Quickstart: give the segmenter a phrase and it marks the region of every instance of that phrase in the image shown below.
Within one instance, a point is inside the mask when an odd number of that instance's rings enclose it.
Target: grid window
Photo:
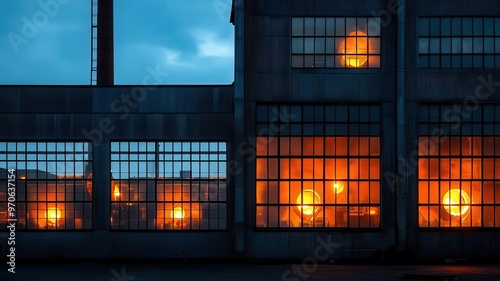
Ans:
[[[73,230],[92,229],[92,145],[87,142],[0,142],[0,227],[4,230],[7,223],[7,184],[8,170],[14,168],[16,196],[15,207],[17,214],[17,229],[28,230]]]
[[[256,170],[256,227],[261,228],[380,228],[380,106],[373,105],[258,105],[257,110]]]
[[[221,230],[226,229],[227,218],[226,167],[226,142],[111,142],[111,168],[112,172],[111,187],[111,228],[117,230],[128,230],[132,229],[147,230]]]
[[[500,17],[493,18],[493,17],[423,17],[418,19],[418,51],[419,55],[418,60],[418,64],[420,68],[500,68]]]
[[[421,105],[420,114],[418,191],[419,226],[424,228],[453,227],[500,227],[500,105],[487,105],[472,107],[465,105],[461,106],[437,105]]]
[[[380,68],[380,31],[381,29],[380,18],[366,17],[349,18],[343,17],[292,17],[292,37],[291,41],[292,61],[292,68]]]

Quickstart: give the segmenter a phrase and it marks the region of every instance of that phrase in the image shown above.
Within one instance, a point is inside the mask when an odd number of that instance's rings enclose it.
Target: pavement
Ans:
[[[17,261],[14,275],[7,271],[8,266],[2,265],[2,272],[0,272],[0,280],[45,281],[164,281],[234,281],[290,281],[321,280],[348,281],[361,280],[378,281],[407,280],[402,277],[406,274],[418,274],[448,276],[457,276],[459,281],[493,280],[500,281],[500,265],[336,265],[318,265],[314,263],[298,264],[170,264],[166,263],[136,264],[127,263],[121,264],[115,263],[47,264],[23,264]]]

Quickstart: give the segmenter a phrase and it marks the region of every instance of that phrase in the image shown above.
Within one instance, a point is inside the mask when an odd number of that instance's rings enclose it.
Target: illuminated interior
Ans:
[[[114,186],[113,194],[114,196],[115,201],[116,199],[117,201],[120,197],[120,193],[121,195],[119,187],[116,183]]]
[[[351,67],[358,68],[363,66],[366,64],[368,57],[368,38],[366,33],[362,31],[354,31],[349,33],[345,40],[345,47],[343,43],[339,49],[339,53],[345,54],[342,58],[346,65],[346,66]]]
[[[119,230],[139,229],[146,230],[191,230],[226,229],[226,144],[217,142],[113,142],[111,155],[112,161],[112,169],[110,190],[111,196],[111,212],[110,223],[112,229]],[[140,161],[146,158],[150,161]],[[122,158],[124,154],[128,155]]]
[[[344,185],[342,184],[337,183],[333,183],[334,192],[337,194],[342,193],[342,192],[344,189]]]
[[[305,227],[380,227],[380,137],[257,137],[256,179],[257,227],[276,228]]]
[[[321,199],[319,195],[314,190],[310,189],[305,189],[297,196],[296,200],[296,204],[298,204],[295,209],[298,215],[304,217],[305,221],[312,221],[313,219],[318,213],[321,207],[315,204],[321,204]]]
[[[60,209],[56,207],[49,207],[46,212],[45,214],[45,218],[47,218],[49,223],[49,225],[53,225],[57,226],[60,218],[62,217],[62,214]]]
[[[0,142],[0,154],[9,155],[8,161],[0,161],[0,171],[10,168],[15,168],[17,177],[16,184],[16,200],[17,222],[16,228],[20,230],[71,230],[92,229],[92,147],[89,142]],[[1,201],[6,202],[5,190],[0,183],[0,218],[6,213]],[[0,226],[6,222],[0,220]]]
[[[292,17],[291,50],[291,68],[380,68],[381,66],[381,19],[376,17]]]
[[[453,188],[446,192],[442,199],[442,203],[446,211],[453,216],[460,216],[462,220],[466,218],[468,210],[469,210],[470,198],[468,194],[465,190],[461,191],[460,189]]]
[[[183,219],[185,216],[185,212],[182,207],[175,207],[173,211],[172,210],[172,214],[171,216],[176,219]]]
[[[500,148],[500,137],[459,136],[428,137],[424,136],[419,138],[418,185],[419,227],[500,227],[500,221],[500,163],[500,149],[495,150],[495,146]]]

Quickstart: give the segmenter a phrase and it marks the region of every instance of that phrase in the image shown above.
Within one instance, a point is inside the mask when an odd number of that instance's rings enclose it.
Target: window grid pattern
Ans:
[[[457,106],[441,105],[421,105],[420,109],[418,190],[419,226],[425,228],[452,227],[500,227],[500,105],[484,105],[474,108],[468,105]]]
[[[16,169],[16,197],[17,229],[22,230],[87,230],[92,228],[92,145],[87,142],[0,142],[0,226],[7,224],[7,175],[6,170],[11,169]]]
[[[500,68],[500,17],[430,17],[432,18],[424,17],[418,19],[418,64],[420,68]]]
[[[226,170],[226,142],[112,142],[111,157],[112,163],[111,196],[111,229],[120,230],[136,229],[141,230],[225,230],[227,221]]]
[[[258,105],[257,111],[256,168],[256,228],[376,228],[380,226],[380,106],[374,105]]]
[[[380,18],[366,17],[349,18],[341,17],[331,17],[327,18],[321,17],[294,17],[292,20],[292,37],[291,41],[292,57],[292,68],[380,68]]]

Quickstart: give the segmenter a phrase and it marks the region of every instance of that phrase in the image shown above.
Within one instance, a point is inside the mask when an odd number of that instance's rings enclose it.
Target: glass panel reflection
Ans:
[[[266,120],[260,120],[259,124],[269,126],[261,132],[272,132],[267,136],[262,134],[256,138],[255,184],[256,206],[256,227],[261,228],[333,228],[337,227],[362,228],[380,228],[380,137],[379,130],[370,131],[370,126],[378,126],[380,110],[378,106],[338,105],[334,106],[312,105],[299,107],[290,120],[279,120],[282,129],[307,122],[317,127],[336,125],[347,120],[353,120],[350,125],[357,126],[367,125],[367,135],[342,134],[342,129],[332,131],[333,135],[323,134],[294,136],[284,133],[287,129],[276,131],[275,117],[269,115]],[[277,112],[289,110],[287,106],[282,105]]]
[[[49,230],[61,230],[92,229],[92,157],[91,144],[84,142],[0,142],[0,179],[7,179],[7,169],[15,169],[18,229]],[[0,226],[6,224],[7,184],[0,184]]]
[[[112,229],[126,230],[130,229],[153,230],[217,230],[226,229],[226,142],[130,142],[126,145],[112,144],[111,166],[112,170],[111,181],[111,216],[110,221]]]

